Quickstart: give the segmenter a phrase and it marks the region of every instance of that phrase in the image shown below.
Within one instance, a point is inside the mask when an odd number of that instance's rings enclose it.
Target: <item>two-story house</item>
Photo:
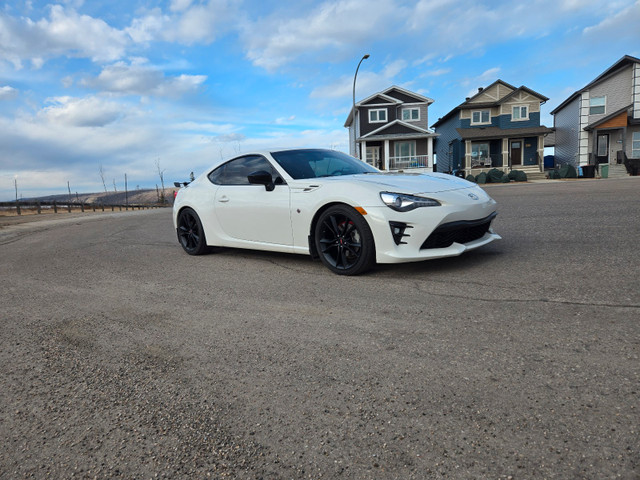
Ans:
[[[640,159],[640,59],[630,56],[624,56],[613,65],[579,91],[575,92],[552,111],[556,133],[555,154],[556,163],[571,164],[576,167],[599,164],[607,164],[612,169],[618,169],[627,174],[623,165],[625,158]]]
[[[436,135],[428,127],[428,107],[434,100],[396,86],[392,86],[383,91],[376,93],[357,103],[350,113],[344,125],[349,131],[350,154],[364,160],[368,163],[383,170],[433,169],[433,140]]]
[[[500,79],[485,88],[479,88],[477,93],[449,112],[432,125],[438,135],[436,146],[437,171],[442,172],[459,172],[476,174],[493,168],[497,168],[507,172],[513,169],[523,170],[531,173],[543,171],[544,137],[553,131],[540,123],[540,108],[548,98],[524,86],[515,87]]]

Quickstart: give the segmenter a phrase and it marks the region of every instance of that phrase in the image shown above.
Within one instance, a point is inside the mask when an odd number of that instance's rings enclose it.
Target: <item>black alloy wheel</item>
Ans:
[[[185,208],[179,213],[177,231],[178,239],[184,250],[191,255],[200,255],[207,252],[207,246],[203,228],[199,218],[195,211],[189,208]]]
[[[364,272],[372,267],[375,262],[375,249],[373,236],[368,224],[361,214],[351,207],[344,205],[337,205],[325,210],[318,220],[315,231],[315,245],[321,260],[330,270],[337,274],[344,275],[356,275]]]

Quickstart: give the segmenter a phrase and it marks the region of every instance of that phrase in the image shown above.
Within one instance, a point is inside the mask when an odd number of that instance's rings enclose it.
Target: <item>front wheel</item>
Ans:
[[[177,225],[177,231],[178,239],[181,245],[186,252],[191,255],[200,255],[206,253],[208,249],[207,246],[203,228],[200,220],[195,211],[190,208],[185,208],[179,213]]]
[[[315,245],[321,260],[330,270],[339,275],[356,275],[364,272],[371,268],[375,262],[375,246],[372,232],[366,221],[358,211],[346,205],[336,205],[323,212],[316,225],[315,232]]]

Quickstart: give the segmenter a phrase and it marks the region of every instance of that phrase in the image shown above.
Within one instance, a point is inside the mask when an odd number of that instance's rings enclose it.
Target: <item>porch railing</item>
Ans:
[[[503,167],[503,159],[502,154],[491,154],[475,157],[471,157],[471,165],[466,168],[482,168]]]
[[[429,168],[428,155],[419,155],[417,156],[412,156],[390,157],[389,160],[389,169],[394,170],[414,168]]]

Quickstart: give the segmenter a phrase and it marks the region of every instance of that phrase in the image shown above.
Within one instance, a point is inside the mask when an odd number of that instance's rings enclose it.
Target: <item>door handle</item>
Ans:
[[[223,196],[218,199],[219,202],[225,203],[229,201],[229,198],[227,196]]]

